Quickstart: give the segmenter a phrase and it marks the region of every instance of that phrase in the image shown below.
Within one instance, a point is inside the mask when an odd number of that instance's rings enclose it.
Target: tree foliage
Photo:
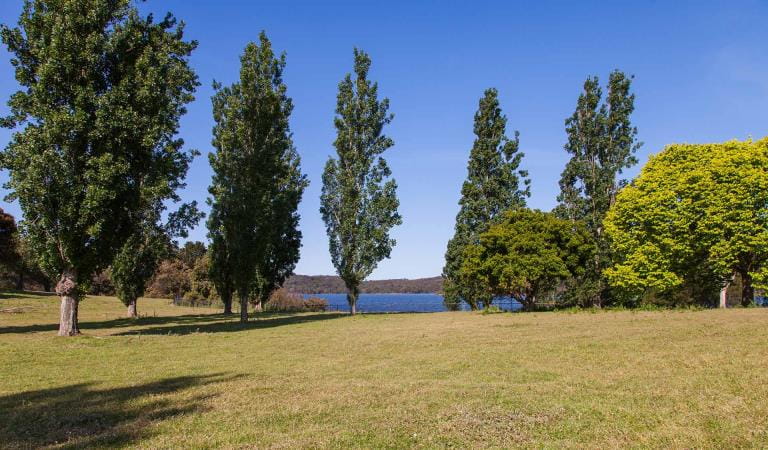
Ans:
[[[224,305],[224,315],[232,314],[232,298],[235,292],[235,289],[233,277],[235,269],[232,263],[232,259],[228,241],[225,237],[225,231],[223,225],[225,221],[223,208],[212,208],[207,222],[208,230],[208,236],[210,240],[209,253],[208,276],[215,288],[217,294]]]
[[[500,108],[497,90],[492,88],[485,91],[474,118],[474,132],[476,136],[469,158],[467,170],[468,174],[461,191],[460,210],[456,217],[455,232],[447,247],[443,275],[445,279],[444,292],[447,306],[451,309],[457,309],[461,301],[466,302],[474,310],[480,304],[489,305],[493,298],[488,290],[470,283],[464,283],[458,273],[463,263],[464,247],[477,243],[478,236],[485,231],[498,216],[507,210],[525,207],[526,198],[530,196],[530,183],[527,172],[518,168],[524,155],[519,149],[519,132],[514,132],[514,139],[509,139],[506,135],[507,120]]]
[[[131,234],[117,253],[110,268],[110,278],[114,284],[117,297],[127,306],[129,317],[138,317],[137,306],[137,299],[144,294],[148,283],[155,273],[161,261],[171,255],[174,237],[187,237],[187,230],[198,222],[202,215],[197,209],[196,202],[182,205],[177,211],[169,215],[169,221],[164,224],[159,224],[159,215],[164,209],[162,198],[148,199],[144,219],[138,223],[135,231]],[[202,257],[205,253],[205,246],[199,242],[187,242],[179,252],[179,258],[190,266],[194,264],[195,259]]]
[[[614,250],[619,257],[618,263],[606,270],[607,278],[614,287],[636,294],[650,289],[665,292],[691,281],[693,276],[707,276],[709,280],[696,280],[699,284],[708,282],[726,286],[736,274],[740,275],[744,288],[742,299],[745,304],[751,303],[753,294],[752,280],[765,287],[768,278],[768,138],[757,141],[731,141],[721,144],[691,144],[671,145],[650,159],[634,182],[622,190],[604,222]]]
[[[389,257],[396,241],[389,236],[390,229],[403,222],[398,212],[399,202],[396,193],[397,186],[387,162],[381,155],[394,144],[392,139],[383,134],[383,129],[394,117],[389,112],[389,99],[378,101],[378,85],[367,79],[372,59],[364,52],[355,48],[354,53],[354,78],[349,74],[340,82],[334,124],[337,131],[337,137],[334,143],[338,158],[329,157],[324,170],[320,212],[326,225],[331,257],[338,274],[344,281],[348,292],[347,296],[351,314],[355,313],[360,284],[368,277],[382,259]]]
[[[226,282],[240,298],[242,322],[247,320],[247,304],[250,297],[272,290],[291,273],[298,259],[301,239],[296,210],[307,182],[300,170],[300,160],[292,141],[289,119],[293,106],[282,78],[286,55],[276,56],[266,35],[262,31],[259,44],[249,43],[241,59],[240,80],[227,88],[215,83],[216,92],[213,98],[214,133],[213,144],[217,151],[209,156],[214,175],[210,189],[212,210],[208,223],[212,243],[211,272],[218,288],[226,289]],[[219,291],[220,296],[225,299],[229,293]]]
[[[564,280],[581,275],[587,262],[593,257],[594,249],[590,235],[582,224],[558,218],[552,214],[535,210],[520,209],[506,212],[499,221],[479,236],[478,243],[466,246],[463,251],[462,262],[458,275],[459,281],[486,290],[488,296],[509,296],[521,303],[525,309],[532,309],[543,294],[552,291]]]
[[[555,211],[558,216],[574,221],[584,221],[591,233],[598,250],[584,277],[574,282],[583,288],[577,290],[582,293],[581,303],[600,306],[608,299],[601,272],[610,264],[611,258],[603,230],[603,219],[626,181],[620,178],[623,170],[638,163],[634,155],[641,144],[636,140],[637,130],[631,123],[630,117],[634,109],[634,94],[630,93],[632,78],[619,71],[613,71],[609,76],[607,97],[602,104],[602,91],[597,77],[590,77],[585,81],[583,91],[578,100],[576,111],[565,121],[568,140],[564,148],[572,156],[561,175],[560,184],[561,191],[558,197],[559,204]]]
[[[17,237],[18,235],[16,222],[13,216],[0,209],[0,264],[3,268],[12,270],[17,267],[21,259],[17,247]]]
[[[24,227],[45,270],[62,275],[57,290],[62,296],[61,335],[77,334],[77,303],[93,273],[107,266],[140,220],[141,202],[150,190],[152,198],[175,199],[192,156],[182,150],[183,141],[175,137],[180,119],[198,81],[187,60],[197,43],[183,40],[183,29],[170,14],[157,23],[151,16],[142,18],[128,0],[27,0],[16,28],[2,27],[2,41],[7,45],[21,90],[12,95],[9,104],[12,114],[3,122],[10,127],[20,127],[2,154],[3,167],[10,170],[9,200],[18,199],[25,218]]]
[[[190,268],[195,266],[195,265],[200,259],[206,255],[207,251],[205,243],[198,241],[188,241],[176,251],[176,256],[185,266]],[[167,234],[172,235],[177,234],[170,229]],[[179,235],[183,229],[179,229],[179,226],[174,228],[179,231]],[[181,217],[189,218],[190,214],[188,213]]]

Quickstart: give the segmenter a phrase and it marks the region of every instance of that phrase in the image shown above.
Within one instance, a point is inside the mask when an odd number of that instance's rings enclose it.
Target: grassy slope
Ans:
[[[140,300],[139,311],[153,315],[135,322],[119,318],[124,310],[115,298],[88,298],[81,306],[82,338],[55,338],[57,307],[56,298],[7,295],[0,300],[0,309],[30,307],[20,314],[0,313],[0,447],[34,447],[58,442],[74,446],[100,445],[156,447],[278,446],[443,447],[447,446],[696,447],[768,446],[767,309],[685,312],[642,312],[497,314],[455,313],[341,316],[333,314],[266,317],[242,327],[210,310],[175,308],[160,300]]]

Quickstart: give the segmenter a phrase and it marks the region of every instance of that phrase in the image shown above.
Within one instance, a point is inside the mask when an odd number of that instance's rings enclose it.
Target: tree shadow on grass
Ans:
[[[0,300],[32,299],[36,299],[42,296],[56,296],[56,294],[52,292],[38,291],[26,291],[8,290],[0,292]]]
[[[57,388],[29,391],[0,397],[0,448],[37,448],[42,446],[59,445],[68,448],[78,448],[126,446],[152,436],[151,425],[176,416],[205,411],[206,407],[200,404],[213,395],[197,395],[190,398],[175,399],[168,396],[186,389],[235,380],[244,375],[210,374],[211,375],[174,377],[136,386],[102,389],[95,388],[92,383],[83,383]]]
[[[87,330],[117,329],[131,327],[145,327],[112,334],[117,336],[132,335],[156,335],[201,333],[234,332],[250,329],[267,328],[278,326],[297,324],[348,316],[348,314],[342,313],[295,314],[289,315],[281,313],[260,313],[256,316],[251,316],[250,321],[242,325],[236,315],[210,314],[146,317],[136,319],[124,318],[99,321],[79,321],[78,327],[87,334]],[[0,334],[19,334],[39,332],[52,332],[58,330],[58,324],[54,323],[47,324],[11,326],[7,327],[0,327]]]
[[[298,314],[293,315],[261,313],[259,316],[253,317],[246,323],[240,323],[237,319],[233,320],[230,316],[224,316],[226,320],[178,323],[171,325],[130,330],[114,334],[118,336],[133,335],[182,335],[194,333],[209,333],[236,332],[253,329],[260,329],[329,320],[348,316],[348,314],[336,313]]]
[[[222,314],[194,314],[190,315],[167,316],[147,317],[141,317],[137,319],[127,318],[119,318],[100,321],[95,321],[79,320],[78,325],[81,330],[120,328],[150,325],[159,325],[173,323],[182,325],[216,321],[232,321],[234,316],[229,316]],[[14,334],[51,331],[56,331],[59,327],[58,323],[50,323],[46,324],[12,326],[8,327],[0,327],[0,334]]]

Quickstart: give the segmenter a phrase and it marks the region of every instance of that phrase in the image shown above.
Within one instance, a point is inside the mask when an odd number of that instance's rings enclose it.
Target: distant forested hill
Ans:
[[[372,280],[363,282],[361,289],[363,293],[438,293],[442,291],[442,276],[428,278],[412,279]],[[289,292],[310,294],[344,293],[346,289],[342,280],[337,276],[318,276],[294,275],[287,280],[284,286]]]

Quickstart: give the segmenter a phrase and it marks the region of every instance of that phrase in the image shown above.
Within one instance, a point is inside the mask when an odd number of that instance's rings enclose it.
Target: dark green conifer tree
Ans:
[[[581,278],[572,282],[573,301],[585,305],[601,306],[610,300],[602,272],[611,265],[611,257],[603,229],[603,219],[615,200],[617,193],[627,182],[620,178],[623,170],[637,163],[635,153],[642,144],[636,140],[637,130],[631,123],[630,117],[634,109],[634,94],[630,93],[632,78],[615,69],[609,76],[608,95],[605,102],[601,103],[602,93],[597,76],[586,79],[583,92],[579,97],[576,110],[565,122],[568,139],[564,149],[572,156],[561,175],[560,184],[561,191],[555,211],[558,216],[575,221],[583,221],[592,235],[597,250],[589,268]]]
[[[307,184],[306,177],[300,172],[300,160],[292,141],[289,119],[293,106],[282,78],[286,55],[275,56],[266,34],[262,31],[259,44],[249,43],[241,59],[240,81],[228,87],[215,84],[216,92],[213,98],[213,111],[215,122],[213,144],[217,151],[209,156],[214,175],[210,189],[212,210],[208,223],[211,241],[211,272],[219,294],[226,304],[233,292],[239,296],[241,322],[248,321],[248,300],[262,300],[291,273],[299,257],[301,234],[297,228],[299,219],[296,209]]]
[[[526,206],[526,199],[530,194],[530,183],[527,172],[519,169],[524,154],[519,151],[519,133],[515,132],[515,139],[509,139],[506,135],[507,120],[500,108],[497,89],[492,88],[485,91],[474,118],[474,132],[476,136],[469,158],[467,178],[462,186],[459,213],[457,214],[454,237],[449,241],[445,258],[446,262],[443,270],[445,303],[449,309],[458,309],[461,301],[465,302],[474,310],[480,305],[490,305],[493,298],[486,286],[477,286],[467,282],[463,282],[459,276],[463,251],[467,245],[476,244],[479,234],[483,233],[500,214],[508,210]]]

